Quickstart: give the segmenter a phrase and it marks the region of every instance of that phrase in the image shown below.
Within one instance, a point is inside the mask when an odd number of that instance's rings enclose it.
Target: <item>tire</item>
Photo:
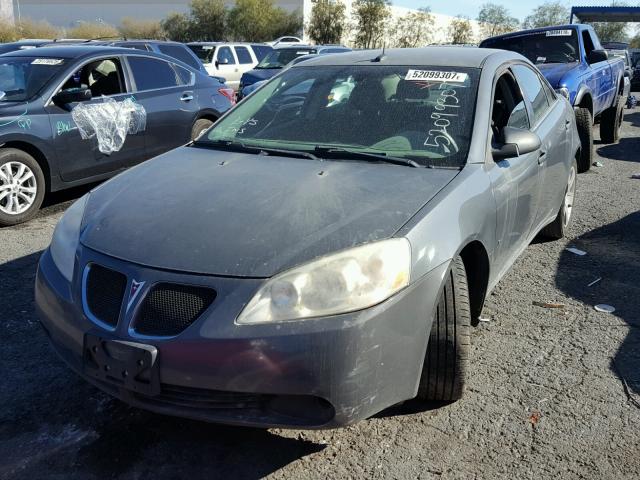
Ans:
[[[213,125],[213,121],[206,119],[197,119],[192,128],[191,136],[191,140],[195,140],[206,130]]]
[[[618,95],[615,104],[607,109],[602,113],[600,127],[600,134],[602,142],[609,144],[618,143],[620,136],[620,129],[622,121],[623,105],[622,96]]]
[[[563,200],[563,202],[555,219],[541,230],[540,235],[546,238],[557,240],[564,237],[572,219],[573,208],[575,201],[575,196],[577,172],[577,162],[574,160],[571,167]]]
[[[576,122],[581,144],[581,154],[578,163],[578,172],[581,173],[587,172],[591,167],[593,160],[593,125],[590,111],[586,108],[582,107],[578,107],[575,111]]]
[[[461,399],[463,392],[469,364],[471,323],[470,305],[466,272],[462,259],[458,256],[455,257],[447,274],[445,284],[435,309],[431,331],[419,385],[417,398],[424,401],[444,401],[449,402]]]
[[[24,151],[12,148],[0,149],[0,226],[10,226],[22,223],[33,217],[38,211],[44,198],[46,185],[44,175],[40,166],[36,160]]]

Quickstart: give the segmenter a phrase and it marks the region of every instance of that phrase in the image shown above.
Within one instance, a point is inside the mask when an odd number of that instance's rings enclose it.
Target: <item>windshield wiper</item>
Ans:
[[[371,161],[376,161],[417,168],[421,168],[421,165],[413,160],[400,157],[390,156],[385,153],[375,153],[363,152],[337,147],[325,146],[317,145],[314,149],[314,153],[321,158],[338,159],[349,159]]]
[[[298,150],[282,149],[272,148],[260,146],[253,146],[247,145],[241,142],[228,140],[220,140],[208,141],[197,141],[193,143],[194,146],[207,148],[218,148],[235,152],[266,155],[287,156],[299,158],[305,158],[317,160],[317,156],[310,152]]]

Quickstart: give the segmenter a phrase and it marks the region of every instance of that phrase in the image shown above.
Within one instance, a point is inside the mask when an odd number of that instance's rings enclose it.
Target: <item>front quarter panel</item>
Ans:
[[[483,164],[468,164],[454,180],[450,183],[398,232],[398,236],[406,236],[412,245],[412,281],[415,281],[442,264],[448,262],[469,243],[476,240],[482,243],[491,258],[495,242],[496,224],[496,208],[489,177]]]

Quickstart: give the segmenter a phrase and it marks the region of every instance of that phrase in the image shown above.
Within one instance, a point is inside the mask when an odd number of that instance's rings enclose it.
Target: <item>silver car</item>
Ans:
[[[198,140],[147,162],[102,185],[70,207],[57,226],[51,244],[40,260],[36,283],[36,308],[54,347],[71,368],[103,390],[135,406],[162,413],[233,424],[317,428],[344,426],[408,399],[451,401],[462,398],[470,359],[470,332],[482,312],[485,297],[536,235],[562,238],[572,217],[580,144],[571,105],[554,91],[530,62],[516,53],[490,49],[435,48],[364,51],[315,58],[287,69],[229,112]]]

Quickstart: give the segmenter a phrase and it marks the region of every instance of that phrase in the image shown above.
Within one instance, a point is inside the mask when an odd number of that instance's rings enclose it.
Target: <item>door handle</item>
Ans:
[[[546,160],[547,154],[546,150],[541,150],[538,157],[538,164],[540,165],[544,164]]]
[[[193,95],[190,93],[184,93],[180,98],[180,100],[184,102],[188,102],[194,99]]]
[[[565,122],[565,129],[568,130],[571,124],[571,120],[570,119],[566,119]]]

